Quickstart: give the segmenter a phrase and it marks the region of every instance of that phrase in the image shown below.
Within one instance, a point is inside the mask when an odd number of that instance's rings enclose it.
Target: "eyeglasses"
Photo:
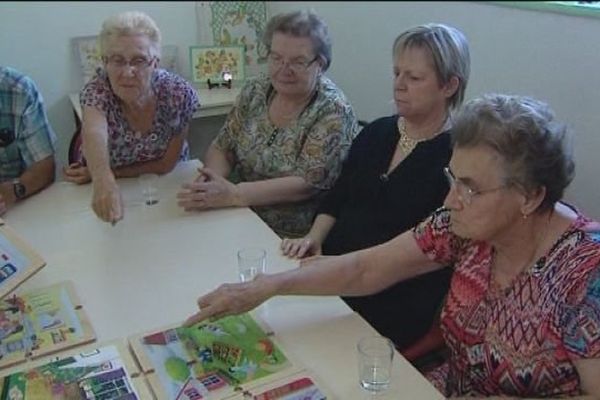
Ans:
[[[444,167],[443,171],[451,187],[455,187],[459,198],[464,204],[469,205],[472,203],[474,197],[493,192],[506,188],[509,184],[504,184],[500,186],[493,188],[488,189],[478,190],[473,189],[459,179],[456,178],[452,172],[449,167]]]
[[[111,56],[104,59],[106,65],[114,69],[123,69],[129,66],[137,71],[143,70],[147,68],[151,65],[155,58],[153,57],[149,59],[145,57],[140,56],[132,58],[131,60],[127,60],[123,57],[119,56]]]
[[[281,57],[277,55],[271,53],[268,57],[269,66],[277,70],[282,69],[286,64],[290,70],[298,74],[304,72],[317,60],[318,60],[319,56],[315,56],[312,60],[308,61],[297,60],[293,61],[286,61]]]

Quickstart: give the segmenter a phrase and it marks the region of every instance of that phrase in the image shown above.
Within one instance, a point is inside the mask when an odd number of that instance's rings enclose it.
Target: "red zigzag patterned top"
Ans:
[[[428,374],[430,380],[445,396],[468,395],[504,395],[524,397],[539,397],[573,395],[580,394],[580,382],[573,361],[582,358],[600,358],[600,225],[580,215],[554,245],[548,253],[516,278],[510,288],[502,290],[490,283],[490,269],[493,253],[492,247],[487,243],[461,239],[449,231],[450,216],[448,210],[440,209],[414,229],[414,236],[423,252],[441,264],[455,264],[455,269],[446,303],[442,313],[442,330],[452,356],[446,364]]]

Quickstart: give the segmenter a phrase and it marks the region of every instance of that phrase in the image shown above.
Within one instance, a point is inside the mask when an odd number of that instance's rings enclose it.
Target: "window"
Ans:
[[[503,6],[513,7],[532,10],[554,12],[571,15],[593,17],[600,18],[600,1],[525,1],[521,2],[503,1],[493,1],[492,4]]]

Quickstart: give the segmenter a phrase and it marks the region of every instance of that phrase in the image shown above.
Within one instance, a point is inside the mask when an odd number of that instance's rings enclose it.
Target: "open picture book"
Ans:
[[[259,320],[249,314],[224,318],[213,322],[203,322],[191,327],[174,326],[130,337],[127,344],[121,342],[72,350],[59,355],[32,360],[23,366],[0,370],[0,399],[42,399],[54,400],[73,399],[134,400],[138,399],[175,400],[195,400],[202,399],[225,400],[313,400],[334,399],[324,385],[290,353],[281,347],[275,335]]]
[[[0,368],[4,368],[94,341],[95,335],[88,317],[85,312],[71,282],[61,282],[51,286],[25,292],[12,294],[0,300]]]
[[[40,255],[39,255],[11,228],[0,218],[0,300],[14,290],[25,281],[45,266],[45,262]]]
[[[222,318],[216,321],[199,323],[191,327],[173,327],[130,337],[129,342],[156,399],[162,400],[223,399],[289,400],[332,399],[321,383],[287,351],[282,348],[275,335],[261,320],[249,314]]]

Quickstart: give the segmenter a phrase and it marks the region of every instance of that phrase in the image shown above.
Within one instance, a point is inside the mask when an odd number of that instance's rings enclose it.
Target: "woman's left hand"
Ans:
[[[82,165],[78,163],[73,163],[68,166],[63,168],[63,172],[65,177],[65,180],[71,182],[78,184],[85,184],[91,182],[91,176],[87,167]]]
[[[204,179],[198,179],[191,183],[183,184],[183,189],[177,195],[179,205],[187,211],[198,210],[204,210],[214,208],[220,208],[238,205],[238,196],[239,194],[237,186],[208,168],[204,168],[198,171],[204,176]]]

